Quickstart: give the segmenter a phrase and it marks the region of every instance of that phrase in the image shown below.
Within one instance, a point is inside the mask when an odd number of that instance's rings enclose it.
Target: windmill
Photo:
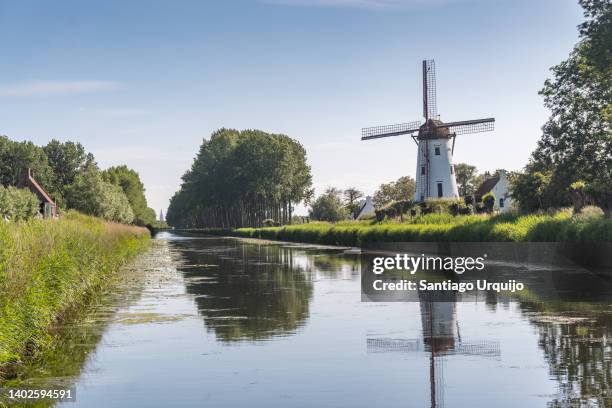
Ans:
[[[425,121],[418,121],[393,125],[370,127],[362,129],[362,140],[367,140],[409,134],[418,146],[416,189],[413,199],[418,202],[430,198],[458,198],[458,193],[453,162],[455,139],[456,135],[493,131],[495,118],[489,118],[445,123],[440,120],[437,113],[435,65],[434,60],[424,60],[422,64],[423,74],[423,114]]]
[[[456,309],[456,294],[452,292],[446,292],[426,293],[419,291],[420,311],[423,337],[411,339],[393,338],[367,338],[367,353],[405,353],[409,352],[428,353],[429,357],[430,404],[431,408],[443,408],[445,387],[444,374],[444,359],[453,355],[476,356],[498,360],[501,354],[498,341],[492,340],[463,340],[460,332]]]

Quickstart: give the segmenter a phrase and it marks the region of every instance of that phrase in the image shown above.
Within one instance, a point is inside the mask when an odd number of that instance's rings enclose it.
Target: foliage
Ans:
[[[546,81],[541,93],[546,107],[551,110],[551,116],[543,127],[543,134],[524,172],[517,180],[518,191],[514,191],[513,195],[519,202],[524,211],[569,205],[568,188],[574,181],[584,180],[587,184],[594,183],[593,191],[606,192],[600,186],[612,186],[612,133],[609,128],[612,121],[612,9],[612,3],[607,0],[580,0],[586,20],[579,27],[580,39],[570,54],[569,58],[552,68],[553,78]],[[605,208],[609,201],[600,195],[600,205]]]
[[[298,142],[284,135],[267,133],[256,130],[239,131],[230,129],[220,129],[204,140],[190,170],[185,173],[180,190],[172,197],[166,218],[169,224],[179,227],[220,227],[225,228],[249,225],[258,227],[264,219],[271,218],[285,224],[291,219],[294,205],[311,197],[311,179],[310,168],[306,162],[306,152]]]
[[[593,203],[601,208],[607,216],[610,216],[612,212],[612,180],[600,179],[596,179],[585,186],[585,192],[590,199]]]
[[[404,176],[393,182],[381,184],[373,197],[373,202],[375,206],[380,208],[394,201],[410,200],[413,196],[416,188],[416,182],[411,176]]]
[[[134,220],[134,215],[128,199],[121,188],[104,180],[101,173],[95,169],[91,168],[77,175],[73,184],[66,187],[66,196],[69,207],[77,210],[89,215],[100,217],[106,220],[124,223],[130,223]]]
[[[134,221],[140,225],[153,224],[156,218],[154,210],[148,208],[144,194],[144,187],[137,173],[125,166],[112,167],[100,174],[94,157],[91,153],[87,153],[81,143],[63,142],[53,139],[45,147],[39,147],[30,142],[16,142],[0,135],[0,183],[4,186],[14,186],[18,185],[26,168],[32,169],[36,180],[53,198],[60,207],[77,209],[88,214],[100,216],[106,219],[128,223]]]
[[[78,306],[89,295],[105,284],[114,271],[129,258],[145,248],[149,236],[146,229],[105,222],[69,211],[62,220],[33,220],[23,223],[0,223],[0,322],[0,379],[6,373],[7,363],[17,364],[25,357],[52,345],[52,339],[48,333],[49,327],[71,308]]]
[[[459,195],[465,197],[474,194],[475,191],[479,183],[479,179],[476,166],[471,165],[464,163],[458,163],[454,165],[456,180],[458,185],[458,189]]]
[[[15,221],[29,220],[39,214],[39,203],[37,197],[27,189],[19,189],[11,186],[7,187],[0,186],[0,223],[4,219]]]
[[[271,227],[276,225],[277,223],[272,219],[266,219],[262,221],[262,225],[265,227]]]
[[[22,178],[23,171],[28,168],[32,169],[38,182],[51,194],[57,194],[53,182],[54,176],[53,171],[49,164],[47,157],[43,149],[28,141],[20,142],[13,141],[4,136],[0,136],[0,184],[4,186],[16,186]]]
[[[73,183],[77,175],[89,167],[97,167],[95,160],[92,154],[86,152],[84,147],[80,143],[76,143],[69,141],[62,143],[53,138],[47,145],[42,148],[47,158],[48,162],[53,174],[51,181],[53,191],[56,192],[56,199],[61,201],[65,194],[65,187]]]
[[[134,214],[134,223],[141,226],[148,225],[152,225],[156,219],[155,211],[147,206],[147,201],[145,195],[145,190],[144,185],[141,180],[138,173],[124,165],[108,168],[102,172],[102,178],[107,182],[120,187],[126,196]]]
[[[364,193],[356,188],[354,187],[350,187],[345,189],[343,193],[343,197],[345,202],[346,208],[349,213],[353,218],[357,217],[360,209],[359,205],[358,200],[364,197]]]
[[[487,192],[489,193],[484,194],[482,198],[482,202],[486,211],[490,214],[492,212],[496,201],[496,197],[495,196],[492,192]]]
[[[348,218],[349,215],[347,210],[344,206],[340,197],[339,191],[330,187],[325,193],[321,195],[312,203],[309,211],[309,215],[313,220],[324,221],[339,221]]]
[[[524,172],[518,173],[512,184],[512,198],[517,200],[519,204],[519,208],[523,211],[528,212],[540,209],[548,208],[554,205],[554,200],[550,195],[549,188],[551,177],[551,172],[542,172],[533,170],[533,165],[528,164]]]

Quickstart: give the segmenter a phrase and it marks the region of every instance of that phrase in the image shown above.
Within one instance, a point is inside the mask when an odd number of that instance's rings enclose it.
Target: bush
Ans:
[[[6,187],[0,186],[0,217],[15,221],[29,220],[39,214],[39,202],[36,196],[27,189],[19,189],[15,187]]]
[[[66,188],[66,197],[70,208],[77,210],[85,214],[91,215],[102,218],[109,221],[114,221],[128,224],[134,220],[134,214],[126,195],[120,187],[103,180],[102,175],[95,169],[91,169],[76,176],[74,183]]]
[[[262,223],[264,227],[271,227],[275,225],[277,223],[272,219],[264,219]]]
[[[482,196],[482,201],[484,208],[486,212],[491,213],[493,210],[496,200],[496,198],[494,194],[490,192],[487,193]]]
[[[312,203],[309,215],[313,220],[326,221],[331,221],[333,222],[347,219],[349,215],[340,198],[335,194],[331,193],[327,193],[320,196]]]

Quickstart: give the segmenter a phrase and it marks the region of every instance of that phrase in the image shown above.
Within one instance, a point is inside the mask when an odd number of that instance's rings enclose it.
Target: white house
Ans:
[[[512,203],[512,199],[510,195],[509,183],[507,177],[506,171],[500,170],[498,174],[494,176],[485,175],[485,179],[481,185],[478,188],[474,194],[477,200],[481,199],[486,194],[490,192],[496,197],[494,209],[503,213],[510,210]]]
[[[375,214],[375,210],[371,196],[368,196],[364,199],[366,200],[362,200],[358,203],[360,208],[357,214],[356,219],[361,219],[365,217],[374,215]]]

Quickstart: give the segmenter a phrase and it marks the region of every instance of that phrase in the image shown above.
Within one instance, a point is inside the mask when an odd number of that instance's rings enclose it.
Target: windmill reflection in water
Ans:
[[[473,341],[462,339],[456,309],[456,292],[428,292],[420,291],[419,296],[420,310],[423,338],[406,339],[396,338],[367,338],[367,353],[395,353],[422,352],[429,353],[430,367],[430,400],[432,408],[440,408],[444,406],[444,375],[443,366],[445,356],[454,355],[470,355],[496,359],[500,357],[499,341],[477,340]]]

